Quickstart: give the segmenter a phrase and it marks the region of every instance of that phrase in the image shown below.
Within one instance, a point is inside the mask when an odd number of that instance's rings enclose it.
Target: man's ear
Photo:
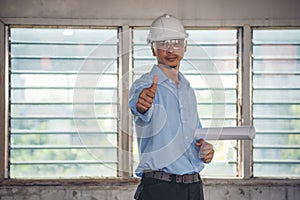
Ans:
[[[158,55],[156,53],[156,51],[152,46],[151,50],[152,48],[152,55],[154,56]]]
[[[185,39],[185,43],[184,52],[188,51],[187,50],[187,41]]]

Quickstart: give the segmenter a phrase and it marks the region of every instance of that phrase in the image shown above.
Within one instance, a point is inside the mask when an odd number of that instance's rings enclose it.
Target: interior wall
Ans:
[[[78,19],[93,20],[107,20],[113,23],[120,20],[124,23],[135,23],[141,20],[150,22],[159,15],[166,13],[172,14],[187,23],[191,20],[195,23],[195,21],[217,21],[223,24],[230,24],[236,21],[246,24],[251,24],[257,21],[262,21],[266,24],[270,25],[275,22],[285,24],[290,24],[299,23],[300,17],[299,11],[300,5],[300,0],[240,0],[166,0],[162,1],[154,0],[89,0],[82,1],[76,0],[13,0],[1,0],[0,18],[5,21],[8,18],[15,19],[19,18],[32,19],[67,19],[70,21]]]
[[[50,183],[35,184],[33,183],[25,185],[18,183],[4,185],[0,185],[0,199],[3,200],[132,200],[137,185],[137,181],[128,182],[124,181],[119,183],[108,181],[92,181],[86,182],[74,184],[60,182]],[[244,180],[204,180],[204,196],[206,200],[298,200],[300,195],[300,183],[296,180],[271,183],[265,180],[246,181]]]

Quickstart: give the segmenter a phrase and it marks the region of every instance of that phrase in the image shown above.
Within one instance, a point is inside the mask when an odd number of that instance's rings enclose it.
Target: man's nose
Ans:
[[[173,52],[174,50],[174,49],[173,45],[169,43],[168,45],[167,43],[167,52]]]

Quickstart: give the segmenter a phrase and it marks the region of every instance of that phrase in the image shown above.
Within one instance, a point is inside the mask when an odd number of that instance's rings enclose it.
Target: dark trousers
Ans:
[[[198,182],[186,184],[182,183],[176,183],[175,181],[169,182],[167,181],[150,178],[143,177],[140,184],[137,189],[135,195],[135,199],[138,200],[204,200],[202,182]]]

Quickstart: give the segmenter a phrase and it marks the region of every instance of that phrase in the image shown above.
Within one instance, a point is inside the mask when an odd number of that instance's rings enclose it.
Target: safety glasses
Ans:
[[[171,39],[173,40],[157,41],[153,43],[155,44],[157,49],[166,50],[172,47],[174,50],[178,50],[183,48],[183,46],[184,48],[186,43],[184,39]]]

